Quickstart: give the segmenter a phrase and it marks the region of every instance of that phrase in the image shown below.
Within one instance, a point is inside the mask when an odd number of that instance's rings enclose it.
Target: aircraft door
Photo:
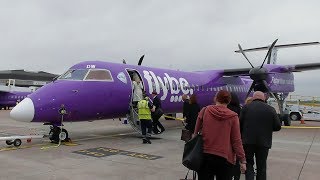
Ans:
[[[140,123],[137,110],[137,104],[143,97],[144,88],[142,79],[138,71],[130,69],[127,69],[127,71],[130,77],[131,89],[131,97],[129,102],[128,102],[130,106],[130,112],[131,113],[127,114],[127,119],[132,128],[136,131],[140,133],[141,133]]]
[[[127,71],[130,77],[131,85],[132,88],[130,102],[132,102],[134,106],[137,102],[143,98],[143,93],[145,89],[143,83],[142,79],[138,71],[132,69],[128,69]]]

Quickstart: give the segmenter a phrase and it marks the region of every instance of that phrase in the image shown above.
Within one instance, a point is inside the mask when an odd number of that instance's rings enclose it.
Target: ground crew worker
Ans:
[[[138,108],[138,114],[140,122],[143,139],[143,144],[151,144],[151,142],[148,136],[147,135],[147,130],[148,128],[148,133],[151,134],[152,130],[151,110],[153,113],[154,109],[153,106],[150,102],[148,97],[146,96],[145,98],[139,101],[137,106]]]

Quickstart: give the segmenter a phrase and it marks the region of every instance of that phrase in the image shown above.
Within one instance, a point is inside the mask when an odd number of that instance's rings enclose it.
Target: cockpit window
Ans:
[[[69,70],[65,73],[58,78],[60,79],[75,80],[83,80],[86,75],[88,71],[88,69],[71,69]]]
[[[88,74],[85,78],[85,80],[90,80],[107,81],[113,81],[112,75],[111,74],[109,70],[101,69],[90,69],[89,73]]]

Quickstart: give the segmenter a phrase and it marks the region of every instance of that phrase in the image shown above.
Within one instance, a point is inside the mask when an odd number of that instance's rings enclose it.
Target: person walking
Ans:
[[[190,98],[188,108],[186,112],[186,129],[190,131],[193,134],[195,127],[199,111],[200,111],[200,107],[198,103],[197,104],[197,99],[195,94],[192,94]]]
[[[143,139],[143,144],[147,144],[145,143],[151,144],[151,142],[148,136],[147,135],[147,131],[148,129],[148,133],[151,134],[152,126],[151,116],[151,112],[154,111],[153,106],[149,101],[149,99],[146,95],[145,98],[139,101],[137,105],[138,109],[138,114],[140,122]]]
[[[269,151],[272,145],[272,136],[274,131],[279,131],[281,128],[280,120],[274,108],[265,103],[265,97],[264,93],[260,91],[257,91],[253,93],[252,102],[244,106],[240,114],[240,121],[242,129],[242,140],[244,148],[246,155],[247,165],[246,180],[254,180],[254,155],[257,169],[256,180],[266,180],[267,175],[267,159]]]
[[[161,104],[161,100],[160,99],[157,95],[158,95],[156,91],[152,92],[153,101],[153,105],[155,109],[155,111],[151,113],[152,117],[153,131],[155,134],[159,134],[165,131],[165,129],[162,124],[161,124],[159,120],[163,113]],[[157,112],[162,112],[161,116],[160,113]],[[160,132],[158,128],[158,126],[160,128]]]
[[[183,118],[186,118],[186,114],[188,110],[189,102],[189,98],[187,94],[183,94],[182,96],[183,104]]]
[[[227,107],[234,112],[237,113],[238,117],[240,116],[241,108],[240,102],[238,97],[236,93],[232,92],[231,93],[231,100]],[[241,174],[239,161],[238,158],[234,167],[233,166],[232,174],[233,180],[240,180],[240,176]]]
[[[236,158],[240,160],[240,168],[243,173],[246,169],[246,160],[244,151],[242,145],[240,134],[239,120],[237,114],[226,107],[231,102],[231,96],[229,92],[225,90],[220,90],[216,95],[214,99],[217,105],[210,105],[202,109],[199,114],[194,132],[194,136],[200,132],[202,133],[203,141],[204,162],[199,172],[198,171],[199,180],[209,180],[214,179],[214,175],[217,180],[230,180],[231,174],[232,164],[235,164]]]
[[[137,75],[135,76],[134,77],[134,78],[132,82],[133,90],[133,100],[132,98],[133,107],[136,107],[138,102],[143,99],[143,87],[140,79]]]

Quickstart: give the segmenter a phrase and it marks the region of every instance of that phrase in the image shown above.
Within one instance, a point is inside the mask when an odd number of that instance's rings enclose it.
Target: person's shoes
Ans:
[[[150,140],[151,139],[147,139],[147,142],[148,144],[152,144]]]
[[[158,133],[160,134],[164,132],[166,130],[162,130]]]
[[[148,142],[148,140],[147,139],[143,139],[143,144],[147,144]]]

